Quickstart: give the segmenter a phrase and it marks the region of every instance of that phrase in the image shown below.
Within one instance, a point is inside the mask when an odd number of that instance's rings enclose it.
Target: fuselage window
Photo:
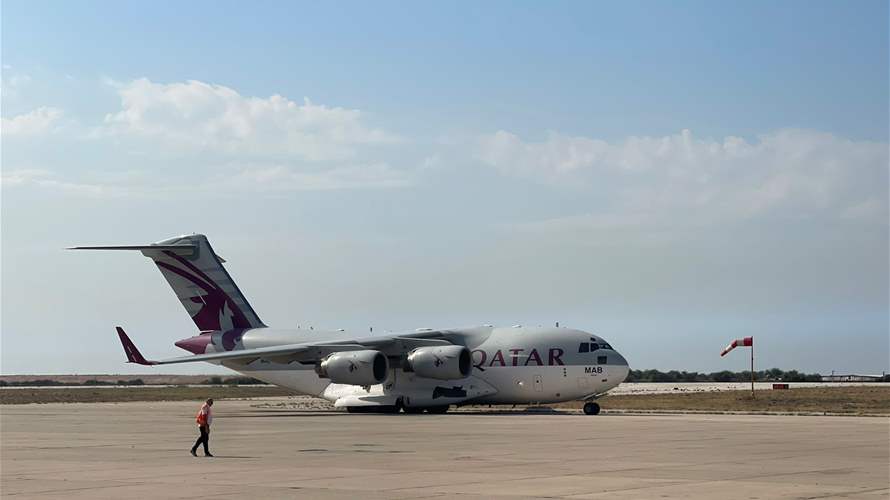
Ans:
[[[600,364],[607,364],[607,356],[598,356],[597,359],[597,363]]]
[[[585,353],[589,352],[589,345],[586,343],[581,343],[578,351],[580,353]]]

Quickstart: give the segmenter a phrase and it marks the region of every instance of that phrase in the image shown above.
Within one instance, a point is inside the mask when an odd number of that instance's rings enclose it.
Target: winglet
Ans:
[[[116,329],[125,352],[129,363],[134,363],[148,366],[157,364],[156,362],[147,360],[141,354],[122,328],[118,326]]]

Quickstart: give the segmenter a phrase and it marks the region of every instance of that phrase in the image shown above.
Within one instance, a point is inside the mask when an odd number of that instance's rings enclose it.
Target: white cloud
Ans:
[[[854,219],[854,220],[882,218],[886,219],[888,215],[887,210],[887,201],[876,197],[872,197],[865,200],[860,203],[850,206],[843,211],[840,217],[847,219]]]
[[[17,98],[22,88],[28,85],[31,81],[31,76],[24,74],[14,72],[11,76],[10,74],[13,70],[12,66],[3,65],[2,70],[2,74],[0,74],[0,94],[4,99]]]
[[[4,171],[0,176],[0,183],[6,186],[21,185],[52,175],[49,171],[38,169],[18,169],[20,170]]]
[[[678,134],[662,137],[633,137],[614,143],[588,137],[571,137],[552,133],[542,142],[527,142],[504,130],[480,139],[477,156],[482,162],[505,174],[537,179],[551,184],[592,187],[608,187],[609,205],[603,212],[584,216],[587,222],[594,225],[657,222],[683,223],[746,218],[770,214],[796,218],[827,212],[840,218],[879,217],[886,221],[888,144],[848,140],[826,133],[804,130],[784,130],[759,136],[754,142],[731,136],[720,141],[694,138],[687,129]]]
[[[359,110],[313,104],[307,98],[300,104],[278,94],[265,98],[243,96],[231,88],[192,80],[182,83],[160,84],[143,78],[124,84],[115,84],[121,100],[122,110],[107,115],[101,133],[147,137],[175,147],[193,150],[213,150],[231,154],[259,157],[283,156],[311,161],[348,159],[355,156],[357,147],[392,143],[398,140],[397,136],[366,125]]]
[[[385,164],[344,166],[308,172],[297,170],[281,165],[257,165],[242,167],[232,172],[231,167],[219,167],[220,172],[202,179],[185,182],[146,183],[140,172],[131,172],[124,175],[103,175],[88,179],[69,179],[47,169],[21,169],[5,171],[0,176],[0,184],[4,187],[37,187],[92,198],[133,197],[137,198],[160,199],[182,196],[211,198],[221,196],[265,193],[270,194],[303,191],[317,191],[350,189],[397,188],[411,185],[413,181],[408,175]]]
[[[63,111],[57,108],[49,107],[39,107],[33,111],[15,116],[12,118],[0,118],[0,132],[4,137],[19,136],[35,136],[55,130],[63,116]]]
[[[312,172],[300,171],[279,165],[249,167],[215,185],[224,189],[232,189],[270,192],[287,191],[326,190],[362,188],[393,188],[411,185],[411,180],[402,172],[394,169],[385,164],[375,164],[339,167]]]
[[[567,137],[552,133],[545,142],[527,143],[514,134],[502,130],[480,139],[479,159],[505,173],[551,177],[590,167],[600,162],[609,145],[604,141],[580,137]]]
[[[5,187],[14,186],[26,186],[30,185],[90,197],[125,196],[133,192],[121,186],[95,184],[69,181],[61,179],[52,172],[41,169],[19,169],[21,170],[5,171],[0,177],[0,185]]]
[[[121,107],[107,114],[100,124],[91,125],[69,120],[64,123],[67,134],[36,144],[8,146],[4,171],[4,186],[33,186],[97,196],[124,196],[162,197],[197,194],[210,197],[218,193],[276,192],[318,190],[403,187],[410,184],[417,169],[395,169],[384,146],[401,141],[396,135],[367,125],[361,111],[315,104],[306,99],[301,105],[277,94],[267,98],[246,97],[228,87],[195,81],[159,84],[144,78],[125,83],[104,80],[120,97]],[[26,114],[2,121],[3,136],[35,136],[60,128],[61,109],[42,107]],[[79,152],[88,155],[101,149],[100,161],[88,170],[70,167],[71,157],[60,149],[60,138],[73,140]],[[49,169],[39,170],[26,168],[35,163]],[[135,171],[149,172],[153,175],[131,175]],[[411,164],[410,160],[399,159],[396,163]]]

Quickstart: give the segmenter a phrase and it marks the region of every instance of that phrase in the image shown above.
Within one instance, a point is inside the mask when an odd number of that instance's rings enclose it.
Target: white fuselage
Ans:
[[[549,403],[590,398],[610,390],[625,379],[629,370],[626,360],[600,337],[578,330],[564,328],[492,327],[447,330],[450,341],[466,346],[473,354],[473,368],[470,376],[460,380],[439,380],[419,377],[396,366],[390,368],[388,377],[382,384],[364,387],[332,383],[316,373],[313,365],[279,364],[261,358],[247,365],[227,362],[223,365],[246,375],[308,395],[324,398],[341,406],[361,405],[372,401],[378,404],[394,404],[398,398],[405,406],[426,406],[446,404],[510,404]],[[316,330],[276,330],[263,328],[248,330],[233,340],[238,348],[248,349],[306,342],[333,341],[356,337],[346,332],[327,332]],[[207,348],[207,353],[225,349],[220,334],[214,334],[214,338]]]

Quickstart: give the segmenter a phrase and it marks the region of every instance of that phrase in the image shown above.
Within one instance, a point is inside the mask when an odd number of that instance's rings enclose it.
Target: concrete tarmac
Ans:
[[[0,496],[12,498],[293,498],[515,498],[528,497],[638,499],[653,498],[763,499],[782,498],[839,498],[886,499],[890,493],[890,419],[882,417],[831,417],[666,415],[494,414],[474,412],[440,415],[369,415],[256,406],[260,401],[217,401],[210,447],[216,458],[193,457],[187,452],[197,436],[194,418],[198,403],[45,404],[0,407]]]

